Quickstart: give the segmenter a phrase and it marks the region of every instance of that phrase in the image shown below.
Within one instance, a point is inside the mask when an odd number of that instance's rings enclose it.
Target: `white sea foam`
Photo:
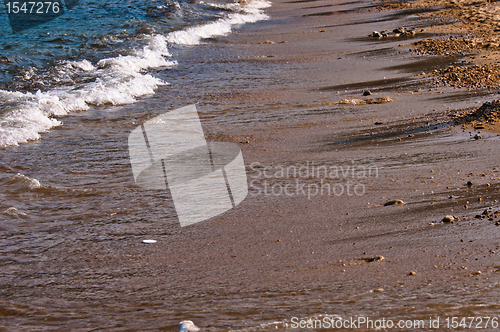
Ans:
[[[10,207],[0,212],[0,214],[6,215],[12,217],[20,217],[22,218],[27,217],[27,214],[14,207]]]
[[[133,103],[139,97],[153,93],[157,87],[167,83],[149,74],[144,73],[147,69],[173,66],[177,62],[166,59],[171,56],[168,51],[167,42],[174,44],[191,45],[199,44],[203,39],[226,35],[231,32],[233,25],[255,22],[269,18],[263,13],[262,8],[270,7],[270,3],[265,0],[248,0],[250,1],[221,5],[206,3],[211,6],[231,9],[230,13],[216,21],[170,33],[166,37],[159,35],[149,36],[147,46],[131,55],[121,56],[101,60],[94,64],[87,60],[67,62],[58,68],[58,77],[70,78],[81,74],[89,78],[86,83],[74,86],[64,86],[45,92],[25,93],[0,90],[0,104],[2,111],[0,118],[0,148],[39,139],[41,133],[62,124],[56,117],[65,115],[72,112],[88,110],[91,105],[99,106],[104,105],[117,105]],[[26,74],[36,75],[35,71]]]
[[[65,115],[72,112],[86,110],[92,105],[116,105],[127,104],[135,102],[137,97],[153,93],[158,86],[168,83],[142,72],[150,68],[165,67],[171,67],[176,62],[165,59],[171,55],[168,51],[165,37],[157,35],[151,36],[147,46],[135,54],[100,60],[95,66],[86,60],[75,62],[67,62],[60,70],[67,74],[75,75],[80,71],[94,78],[91,82],[75,87],[62,87],[45,92],[25,93],[0,90],[0,103],[4,105],[4,113],[0,120],[0,147],[22,143],[31,140],[39,139],[41,133],[62,123],[53,117]]]
[[[266,1],[248,1],[250,2],[229,4],[224,5],[207,3],[206,4],[219,8],[231,9],[239,12],[230,13],[227,17],[221,18],[213,22],[197,26],[188,28],[184,30],[176,31],[172,32],[167,35],[167,41],[173,44],[188,45],[195,45],[200,44],[202,40],[218,36],[224,36],[230,33],[234,25],[249,23],[253,23],[258,21],[267,19],[269,17],[261,10],[271,5]]]
[[[41,188],[42,186],[40,182],[37,179],[29,177],[19,173],[16,173],[18,174],[9,177],[2,181],[0,182],[3,184],[9,186],[11,189],[20,190]]]

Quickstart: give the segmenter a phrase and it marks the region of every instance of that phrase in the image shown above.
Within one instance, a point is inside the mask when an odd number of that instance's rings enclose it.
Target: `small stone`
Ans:
[[[373,31],[371,35],[370,35],[371,37],[378,38],[382,36],[378,31]]]
[[[365,258],[364,260],[367,262],[373,262],[385,260],[385,257],[381,256],[374,256],[376,257]]]
[[[364,90],[363,92],[363,96],[367,96],[372,94],[371,91],[367,90]]]
[[[416,275],[416,272],[412,271],[408,273],[410,274],[408,275]]]
[[[155,240],[148,239],[146,240],[141,241],[146,244],[152,244],[158,242]]]
[[[397,28],[393,30],[394,33],[399,35],[407,33],[406,32],[406,28],[402,27],[398,28]]]
[[[405,203],[401,200],[397,199],[399,200],[391,200],[385,203],[384,206],[399,205],[404,205]]]
[[[471,187],[473,184],[471,181],[468,181],[467,184],[467,186]]]
[[[376,292],[382,292],[383,290],[383,288],[378,288],[376,289],[370,290],[370,292],[373,292],[371,293]]]
[[[377,125],[381,125],[384,123],[380,122],[376,122],[373,124]]]
[[[179,330],[181,332],[196,332],[200,331],[200,328],[195,325],[192,321],[186,320],[181,322],[180,321]]]
[[[452,223],[454,222],[456,218],[455,217],[451,215],[449,215],[445,216],[442,220],[442,222],[447,223]]]

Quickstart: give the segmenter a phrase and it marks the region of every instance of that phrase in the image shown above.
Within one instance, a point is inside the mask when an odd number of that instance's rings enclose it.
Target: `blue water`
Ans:
[[[42,138],[40,134],[62,124],[56,117],[79,111],[85,111],[94,106],[131,104],[141,96],[154,94],[159,85],[167,85],[168,81],[155,77],[152,71],[156,68],[169,68],[177,64],[170,51],[171,47],[196,45],[214,37],[227,35],[235,26],[268,18],[260,9],[270,5],[263,0],[257,0],[247,3],[216,1],[209,2],[182,0],[177,1],[163,0],[154,1],[134,0],[125,2],[116,0],[108,1],[83,0],[64,15],[43,24],[15,33],[9,24],[6,7],[4,5],[0,23],[0,148],[24,143]]]
[[[147,34],[163,34],[222,17],[225,11],[203,4],[186,1],[173,2],[169,1],[104,1],[82,0],[78,5],[63,16],[33,28],[16,33],[12,32],[6,13],[6,7],[1,3],[3,15],[0,16],[0,47],[1,51],[0,60],[0,88],[8,90],[16,90],[35,91],[39,89],[46,90],[51,88],[50,82],[45,78],[45,85],[35,84],[29,85],[24,74],[34,70],[39,74],[65,60],[79,60],[86,59],[91,61],[127,54],[133,49],[141,46],[142,42],[137,36]]]

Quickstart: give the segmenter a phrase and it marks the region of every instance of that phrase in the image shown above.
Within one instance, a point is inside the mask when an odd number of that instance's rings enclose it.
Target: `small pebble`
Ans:
[[[376,257],[365,258],[365,261],[368,262],[372,262],[385,260],[385,257],[381,256],[374,256]]]
[[[370,292],[382,292],[383,290],[383,288],[376,288],[378,289],[370,290]]]
[[[157,242],[156,240],[149,239],[141,241],[146,244],[152,244]]]
[[[442,220],[442,222],[447,223],[452,223],[454,222],[456,218],[455,217],[451,215],[449,215],[445,216]]]
[[[196,326],[193,322],[189,320],[185,320],[185,321],[180,322],[179,328],[179,332],[196,332],[200,331],[200,328]]]
[[[404,205],[405,203],[401,200],[391,200],[387,202],[383,205],[385,206],[398,205]]]

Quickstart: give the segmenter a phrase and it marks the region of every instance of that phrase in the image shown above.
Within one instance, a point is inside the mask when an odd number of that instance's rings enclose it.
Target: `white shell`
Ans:
[[[148,239],[147,240],[143,240],[142,242],[148,244],[156,243],[158,241],[154,240]]]
[[[182,321],[179,326],[179,331],[182,332],[196,332],[200,331],[200,328],[195,325],[194,324],[192,321],[186,320],[184,321]]]

